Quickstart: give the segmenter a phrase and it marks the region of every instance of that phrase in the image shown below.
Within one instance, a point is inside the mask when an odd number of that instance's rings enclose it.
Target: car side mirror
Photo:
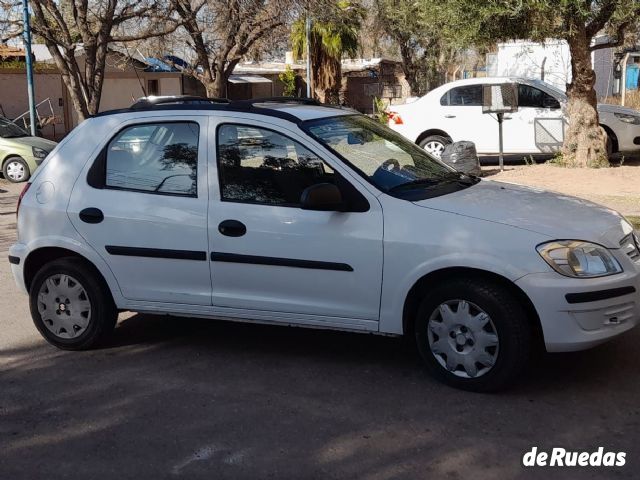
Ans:
[[[320,183],[308,187],[302,192],[300,202],[302,210],[328,211],[343,211],[345,206],[342,195],[339,189],[336,185],[329,183]]]

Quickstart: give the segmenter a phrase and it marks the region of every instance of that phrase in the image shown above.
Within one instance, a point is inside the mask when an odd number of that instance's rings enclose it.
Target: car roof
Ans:
[[[284,97],[277,97],[247,100],[231,101],[224,99],[210,99],[199,97],[177,96],[179,97],[151,97],[140,99],[128,108],[101,112],[93,117],[101,117],[119,114],[143,112],[177,111],[182,112],[189,111],[196,112],[209,111],[249,113],[281,118],[297,124],[310,120],[338,116],[358,114],[355,110],[338,106],[321,104],[313,99],[307,99]]]

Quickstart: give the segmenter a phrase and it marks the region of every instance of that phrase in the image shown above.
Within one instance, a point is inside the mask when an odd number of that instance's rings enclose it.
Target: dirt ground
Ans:
[[[483,167],[483,175],[488,179],[537,187],[583,198],[599,203],[614,209],[625,215],[640,216],[640,159],[625,160],[622,166],[617,165],[604,169],[575,169],[559,167],[550,163],[531,165],[507,165],[504,172],[500,172],[496,166]]]

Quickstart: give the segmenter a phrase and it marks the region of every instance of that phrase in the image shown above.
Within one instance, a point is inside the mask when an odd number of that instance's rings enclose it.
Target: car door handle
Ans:
[[[243,223],[236,220],[225,220],[220,223],[218,227],[219,232],[225,236],[234,237],[239,237],[245,235],[246,231],[246,227]]]
[[[101,223],[104,219],[104,214],[100,209],[91,207],[92,208],[86,208],[80,211],[79,214],[80,220],[86,223],[93,224]]]
[[[445,118],[456,118],[456,115],[448,114],[449,115],[445,115]]]

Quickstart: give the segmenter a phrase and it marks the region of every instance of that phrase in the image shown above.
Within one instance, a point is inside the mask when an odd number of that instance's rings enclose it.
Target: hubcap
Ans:
[[[25,169],[24,165],[20,162],[16,161],[10,161],[7,166],[6,172],[10,179],[16,181],[20,181],[24,179],[25,175]]]
[[[62,274],[56,274],[47,278],[40,288],[38,296],[38,310],[45,327],[58,337],[66,339],[74,338],[82,334],[89,324],[91,317],[91,304],[84,288],[75,278]]]
[[[474,378],[482,376],[491,370],[497,359],[499,347],[499,341],[496,328],[489,315],[473,303],[463,300],[453,300],[442,303],[431,315],[428,322],[428,341],[431,352],[442,367],[457,376],[465,378]]]
[[[442,143],[437,141],[429,141],[424,145],[424,149],[429,153],[439,159],[441,156],[446,146]]]

